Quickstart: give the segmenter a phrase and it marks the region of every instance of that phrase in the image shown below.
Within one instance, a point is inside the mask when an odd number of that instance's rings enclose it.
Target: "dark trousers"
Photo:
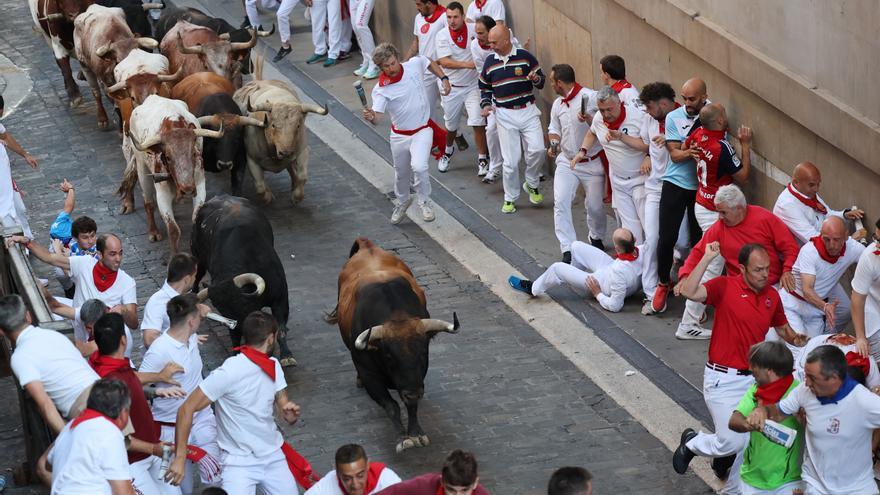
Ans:
[[[690,246],[695,245],[702,236],[702,232],[696,220],[694,210],[696,191],[682,188],[670,182],[663,181],[659,209],[659,236],[657,248],[657,256],[658,278],[661,283],[668,284],[670,280],[670,273],[673,263],[674,248],[677,241],[683,216],[687,213]]]

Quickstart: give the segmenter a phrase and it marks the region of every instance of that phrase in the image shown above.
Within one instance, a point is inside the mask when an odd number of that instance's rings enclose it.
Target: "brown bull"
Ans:
[[[396,450],[400,452],[408,448],[428,445],[429,439],[418,423],[418,403],[424,393],[424,379],[428,370],[429,343],[436,334],[442,332],[457,333],[459,326],[457,318],[453,313],[453,323],[429,318],[425,295],[406,264],[393,254],[378,247],[366,238],[358,238],[351,249],[350,257],[340,273],[338,283],[339,291],[336,309],[326,320],[331,323],[338,323],[342,340],[350,351],[357,373],[359,385],[364,386],[372,399],[382,406],[401,433]],[[405,430],[402,423],[399,404],[390,396],[389,389],[396,389],[407,409],[408,424]]]
[[[191,112],[195,112],[205,97],[215,94],[225,94],[232,96],[235,91],[233,84],[227,79],[212,72],[199,72],[186,77],[174,86],[171,93],[171,98],[183,101],[187,104]]]
[[[182,68],[184,77],[200,72],[209,71],[224,77],[231,81],[240,79],[241,61],[256,43],[257,39],[257,33],[251,30],[251,39],[246,42],[231,42],[209,28],[200,26],[184,21],[179,21],[163,38],[160,45],[160,52],[168,58],[171,72],[175,72]]]
[[[74,19],[88,8],[94,2],[90,0],[28,0],[29,6],[33,21],[53,51],[56,62],[62,74],[70,106],[75,107],[82,103],[82,96],[72,74],[70,63],[70,55],[74,53]]]

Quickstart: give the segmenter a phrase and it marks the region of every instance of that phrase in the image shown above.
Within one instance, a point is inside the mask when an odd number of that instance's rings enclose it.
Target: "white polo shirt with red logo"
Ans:
[[[506,22],[506,11],[504,6],[502,0],[475,0],[468,6],[466,14],[466,19],[471,22],[475,22],[477,18],[484,16],[488,16],[497,21]]]
[[[441,13],[434,22],[428,22],[426,18],[420,14],[416,14],[414,22],[414,30],[413,34],[418,38],[419,55],[427,58],[432,61],[437,60],[436,51],[436,38],[443,30],[449,30],[445,13]]]
[[[438,59],[448,57],[457,62],[473,62],[473,56],[469,45],[475,38],[474,26],[464,23],[464,27],[466,34],[461,39],[453,40],[453,33],[448,27],[437,34],[436,41],[435,54]],[[451,69],[445,68],[444,72],[449,78],[450,84],[455,87],[477,87],[479,74],[475,69]],[[463,49],[459,44],[463,44]]]
[[[611,173],[621,178],[634,178],[640,176],[640,169],[646,153],[631,147],[620,140],[606,141],[609,131],[601,113],[597,112],[592,122],[591,129],[598,139],[608,158]],[[618,130],[627,135],[639,138],[644,120],[644,112],[629,105],[625,105],[626,115]]]

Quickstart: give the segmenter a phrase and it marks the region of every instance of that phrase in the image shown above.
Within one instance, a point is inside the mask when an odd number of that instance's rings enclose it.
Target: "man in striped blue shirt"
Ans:
[[[512,213],[516,212],[515,203],[520,194],[519,173],[519,162],[522,155],[521,142],[525,142],[525,181],[521,188],[528,193],[530,202],[535,205],[542,203],[543,197],[538,190],[540,169],[544,158],[544,141],[540,118],[541,112],[535,104],[534,88],[542,89],[545,83],[545,77],[536,58],[525,49],[514,47],[511,42],[509,29],[503,24],[490,29],[488,41],[494,53],[488,56],[483,66],[479,81],[482,114],[485,118],[494,110],[502,150],[504,199],[502,213]]]

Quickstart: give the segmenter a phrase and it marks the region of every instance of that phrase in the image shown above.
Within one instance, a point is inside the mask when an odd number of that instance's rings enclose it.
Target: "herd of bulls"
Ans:
[[[194,9],[178,9],[139,0],[29,0],[33,20],[54,51],[72,108],[83,102],[70,67],[70,54],[75,56],[95,98],[98,128],[108,128],[108,117],[102,102],[105,95],[113,102],[119,118],[126,168],[120,188],[123,214],[133,212],[133,186],[141,184],[150,241],[162,239],[153,216],[156,208],[165,223],[172,253],[178,252],[180,231],[173,214],[173,203],[187,194],[193,197],[192,253],[199,261],[198,280],[208,272],[215,283],[200,292],[200,298],[210,298],[219,312],[240,322],[251,311],[269,307],[279,326],[280,359],[284,367],[296,364],[285,340],[289,310],[287,279],[275,249],[272,228],[264,213],[241,195],[245,166],[250,171],[258,197],[267,204],[274,199],[262,173],[288,171],[291,177],[291,199],[295,204],[303,199],[309,157],[304,122],[307,113],[327,114],[327,108],[302,103],[295,90],[283,82],[262,79],[263,57],[249,57],[258,37],[273,33],[237,28]],[[459,323],[454,314],[453,323],[429,318],[425,295],[409,268],[398,258],[364,238],[357,239],[340,274],[337,307],[326,321],[337,324],[357,370],[357,382],[384,409],[400,432],[397,451],[429,444],[418,421],[417,408],[424,391],[429,342],[438,332],[458,333]],[[230,172],[232,196],[221,195],[206,202],[205,172]],[[407,409],[408,426],[403,426],[399,404],[390,396],[389,389],[396,390]],[[153,9],[165,9],[153,28],[146,12]],[[241,342],[240,330],[230,329],[234,347]],[[242,75],[253,72],[253,80],[243,85]]]

